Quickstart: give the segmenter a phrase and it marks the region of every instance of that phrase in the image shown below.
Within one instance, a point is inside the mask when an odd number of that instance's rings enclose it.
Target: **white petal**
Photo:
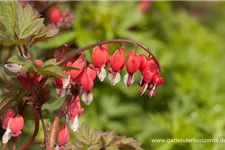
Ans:
[[[117,72],[116,75],[109,73],[109,79],[112,85],[114,85],[118,83],[120,81],[121,77],[119,72]]]
[[[140,80],[139,78],[138,84],[141,85],[143,80],[143,76],[141,74]]]
[[[128,87],[127,84],[129,76],[128,72],[124,77],[124,82],[127,87]],[[131,84],[133,84],[135,80],[134,74],[132,75]]]
[[[77,114],[73,120],[69,120],[69,125],[74,132],[76,132],[76,131],[79,126],[79,123],[78,116]]]
[[[146,83],[142,93],[140,94],[143,95],[144,94],[148,87],[148,83],[147,85]],[[143,84],[143,86],[144,86],[144,85]]]
[[[63,82],[63,88],[67,88],[70,83],[70,76],[67,77],[69,78],[63,79],[62,84]]]
[[[69,117],[67,113],[66,116],[66,123],[69,124]]]
[[[17,73],[21,71],[22,67],[22,65],[15,64],[11,63],[7,64],[5,64],[5,68],[6,68],[10,71],[14,73]]]
[[[55,150],[59,150],[59,146],[57,144],[54,149]]]
[[[106,69],[105,71],[104,66],[102,66],[100,70],[97,71],[97,75],[99,79],[99,80],[103,82],[104,78],[105,80],[106,74]]]
[[[129,76],[127,72],[126,75],[124,77],[124,82],[127,87],[128,76]]]
[[[4,134],[2,138],[2,143],[5,143],[3,144],[8,143],[8,141],[11,137],[11,135],[10,130],[7,129]]]
[[[150,98],[153,96],[156,86],[154,85],[153,89],[152,89],[150,94]]]
[[[92,93],[88,93],[88,94],[84,92],[82,95],[82,97],[81,97],[83,102],[88,105],[92,102],[93,98],[93,97]]]
[[[58,97],[60,98],[65,96],[66,92],[66,89],[63,88],[59,89],[56,88],[56,92]]]

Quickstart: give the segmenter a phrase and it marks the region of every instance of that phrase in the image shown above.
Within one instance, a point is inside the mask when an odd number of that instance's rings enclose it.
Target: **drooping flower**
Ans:
[[[56,89],[57,96],[61,98],[62,97],[66,95],[68,91],[70,83],[71,83],[70,78],[70,76],[67,77],[69,78],[66,78],[56,77],[54,81],[52,83],[54,87],[55,85]]]
[[[108,44],[104,44],[106,45],[98,46],[94,47],[93,51],[92,52],[92,60],[93,64],[97,70],[97,75],[100,81],[103,81],[106,75],[106,70],[104,68],[107,64],[109,60],[108,48]]]
[[[82,113],[84,109],[82,108],[81,107],[80,100],[78,96],[77,95],[76,100],[72,95],[72,98],[71,98],[69,103],[67,103],[71,106],[68,106],[69,108],[66,116],[66,120],[68,121],[66,121],[74,132],[76,131],[79,125],[79,121],[78,119],[79,117]]]
[[[126,59],[125,56],[125,47],[123,46],[119,49],[121,50],[116,50],[115,52],[110,59],[110,64],[109,73],[110,71],[109,75],[109,79],[112,84],[113,85],[114,85],[120,81],[121,77],[119,71],[122,70],[123,66],[124,67]]]
[[[136,55],[134,50],[130,50],[128,57],[127,64],[126,63],[126,68],[128,73],[125,75],[124,80],[125,85],[128,87],[134,82],[134,74],[139,68],[140,64],[140,60],[139,55]]]
[[[82,96],[82,100],[85,104],[89,105],[92,101],[93,100],[93,96],[91,92],[94,84],[94,80],[96,77],[96,72],[92,65],[89,65],[86,69],[85,67],[83,71],[77,79],[77,82],[81,84],[82,92],[81,90]]]
[[[80,74],[82,72],[85,65],[85,57],[84,55],[80,55],[80,57],[75,61],[73,63],[69,62],[68,61],[67,66],[71,67],[75,67],[77,69],[74,69],[67,71],[66,72],[67,75],[70,76],[71,80],[74,81]]]
[[[15,116],[14,110],[10,109],[6,112],[6,114],[3,119],[2,124],[2,128],[6,130],[2,138],[2,142],[5,143],[9,142],[8,141],[11,137],[15,137],[19,136],[22,132],[21,131],[23,127],[24,123],[24,120],[22,116],[21,115],[17,115]]]
[[[70,136],[68,129],[65,123],[64,123],[60,129],[58,133],[57,140],[58,145],[59,149],[63,149],[64,146],[69,142]]]

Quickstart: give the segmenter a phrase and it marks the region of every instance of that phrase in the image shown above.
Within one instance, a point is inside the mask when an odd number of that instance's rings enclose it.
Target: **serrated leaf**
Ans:
[[[14,37],[15,18],[15,6],[13,1],[1,1],[0,4],[0,27],[0,42],[2,42],[9,43],[14,41],[15,40]]]
[[[19,2],[15,1],[8,1],[6,2],[0,2],[0,43],[5,44],[15,44],[22,45],[26,42],[32,41],[33,44],[38,41],[47,39],[54,36],[58,33],[59,29],[58,29],[53,25],[46,26],[43,24],[44,20],[44,18],[37,18],[40,16],[37,11],[32,8],[32,7],[28,5],[24,8],[23,9],[21,5]]]

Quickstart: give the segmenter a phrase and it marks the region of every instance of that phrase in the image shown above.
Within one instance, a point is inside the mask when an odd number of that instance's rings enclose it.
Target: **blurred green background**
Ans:
[[[94,99],[90,106],[86,106],[82,103],[85,110],[80,118],[80,122],[84,121],[88,123],[89,127],[106,130],[113,129],[117,135],[126,135],[134,138],[138,140],[142,143],[142,147],[147,150],[177,150],[181,149],[186,150],[213,150],[221,150],[225,148],[225,143],[152,143],[151,139],[156,138],[172,139],[179,138],[225,138],[225,95],[224,91],[225,83],[223,72],[225,65],[225,54],[224,56],[225,44],[224,40],[225,36],[225,2],[151,2],[147,12],[140,12],[139,7],[140,2],[68,2],[74,17],[71,28],[62,30],[59,35],[47,41],[41,42],[34,45],[33,49],[36,53],[37,57],[43,60],[53,57],[53,49],[56,47],[74,40],[78,48],[100,41],[118,38],[130,39],[141,43],[151,49],[161,64],[163,70],[162,75],[165,81],[162,85],[158,87],[155,97],[150,99],[147,95],[140,96],[137,81],[140,75],[136,75],[136,83],[127,89],[122,81],[113,87],[107,77],[103,83],[96,79],[93,91]],[[46,122],[49,116],[53,119],[54,112],[59,106],[61,101],[53,98],[49,103],[44,106],[50,112],[46,112]],[[23,130],[23,138],[19,138],[21,143],[25,141],[33,131],[33,127],[32,120],[27,120],[26,126]],[[118,44],[110,44],[110,55],[121,45]],[[40,131],[36,141],[41,141],[44,133]],[[136,49],[133,45],[124,44],[129,49]],[[91,55],[91,51],[85,53],[89,59]],[[144,53],[144,51],[138,48],[138,53]],[[55,90],[52,88],[52,95],[55,96]],[[125,70],[123,70],[123,77],[125,74]]]

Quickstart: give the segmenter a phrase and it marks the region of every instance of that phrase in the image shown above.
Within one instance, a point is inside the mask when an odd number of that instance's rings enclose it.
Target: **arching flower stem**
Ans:
[[[67,61],[75,56],[80,53],[87,50],[95,47],[96,46],[100,46],[105,44],[116,43],[127,43],[132,44],[143,49],[150,54],[155,61],[157,65],[158,66],[160,71],[161,71],[161,69],[160,65],[158,61],[152,52],[149,48],[137,42],[131,40],[123,39],[112,39],[114,40],[110,40],[94,43],[96,44],[93,44],[77,49],[74,54],[71,54],[66,57],[65,58],[64,60],[60,62],[60,66],[61,65],[67,62]]]

